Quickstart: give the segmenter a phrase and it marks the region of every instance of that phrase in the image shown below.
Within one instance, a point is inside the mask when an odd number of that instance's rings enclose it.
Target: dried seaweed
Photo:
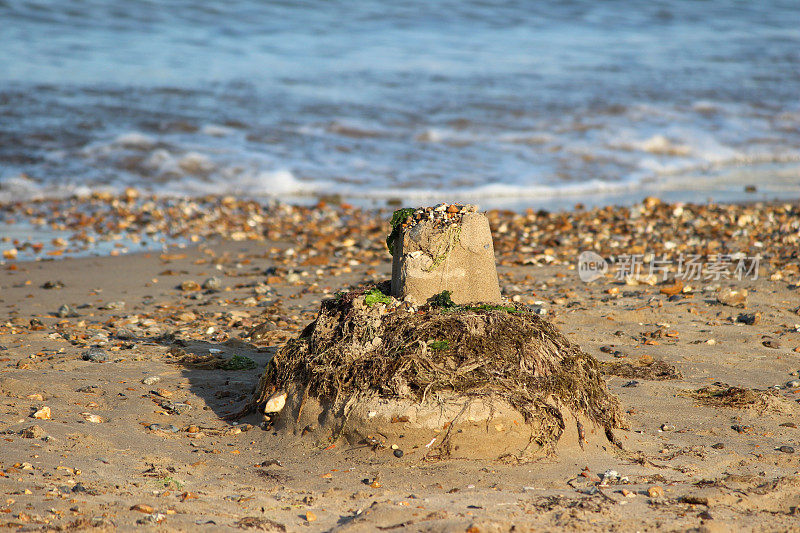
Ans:
[[[625,362],[600,362],[601,368],[603,374],[617,376],[632,379],[639,379],[660,381],[664,380],[679,379],[682,377],[681,373],[673,366],[661,360],[652,360],[654,361],[633,363]]]
[[[730,386],[724,383],[717,382],[709,386],[704,387],[694,392],[692,396],[701,403],[709,406],[718,407],[743,408],[763,403],[763,397],[766,392]]]
[[[273,391],[297,384],[314,397],[342,406],[360,395],[377,394],[385,398],[424,400],[425,396],[441,392],[450,392],[469,397],[499,397],[513,406],[529,421],[535,420],[542,429],[537,443],[543,446],[553,445],[560,437],[566,424],[560,408],[564,406],[577,416],[583,415],[608,430],[621,426],[622,418],[618,400],[607,391],[598,362],[569,341],[548,321],[517,306],[513,313],[490,307],[449,309],[428,305],[413,314],[399,308],[384,314],[364,304],[365,288],[323,301],[318,317],[298,337],[288,342],[268,365],[249,408],[261,407]]]

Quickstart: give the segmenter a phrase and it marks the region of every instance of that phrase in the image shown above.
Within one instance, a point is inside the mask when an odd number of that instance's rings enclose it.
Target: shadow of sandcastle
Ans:
[[[551,454],[559,444],[596,445],[615,443],[613,430],[623,424],[619,401],[607,391],[598,362],[571,342],[550,323],[522,305],[503,302],[500,294],[488,221],[474,206],[445,205],[396,212],[387,244],[394,255],[392,281],[338,295],[322,303],[318,316],[299,336],[289,341],[268,364],[247,410],[264,412],[276,429],[331,442],[342,439],[351,443],[394,448],[396,453],[428,458],[472,458],[529,460]]]

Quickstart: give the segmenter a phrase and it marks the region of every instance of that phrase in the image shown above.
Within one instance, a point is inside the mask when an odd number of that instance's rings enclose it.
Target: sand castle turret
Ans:
[[[424,303],[437,294],[448,291],[455,304],[480,303],[502,303],[495,263],[494,249],[488,219],[483,213],[479,213],[474,205],[441,204],[435,207],[398,211],[393,218],[393,231],[387,243],[393,256],[391,295],[401,300],[410,299],[417,303]]]

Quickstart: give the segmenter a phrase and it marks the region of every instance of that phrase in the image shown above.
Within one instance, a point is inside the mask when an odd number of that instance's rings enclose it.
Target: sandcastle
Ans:
[[[473,205],[462,206],[441,204],[432,208],[398,210],[392,220],[392,232],[387,240],[387,246],[393,257],[391,291],[393,296],[401,300],[410,299],[422,304],[433,296],[444,291],[450,292],[452,300],[457,304],[474,303],[502,303],[495,263],[494,251],[488,219]]]
[[[278,351],[266,368],[247,410],[263,412],[272,428],[330,444],[340,441],[394,451],[396,457],[423,459],[471,458],[525,461],[552,454],[559,443],[604,445],[616,441],[612,431],[623,423],[618,400],[607,391],[598,362],[569,341],[551,323],[522,305],[505,302],[500,294],[488,221],[474,206],[442,204],[431,208],[396,210],[386,244],[394,257],[392,281],[360,287],[323,301],[316,319]]]

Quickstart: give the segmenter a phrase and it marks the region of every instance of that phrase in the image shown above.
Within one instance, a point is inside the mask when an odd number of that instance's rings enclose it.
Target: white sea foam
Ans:
[[[232,134],[235,130],[232,128],[220,125],[214,124],[209,124],[204,126],[201,130],[203,134],[216,137],[224,137]]]
[[[155,139],[139,132],[130,132],[118,136],[112,143],[114,145],[128,148],[147,149],[156,144]]]

